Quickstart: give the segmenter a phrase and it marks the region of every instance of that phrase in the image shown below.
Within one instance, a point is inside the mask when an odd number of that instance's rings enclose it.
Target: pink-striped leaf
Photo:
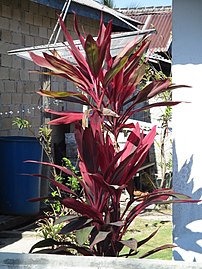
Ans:
[[[89,88],[90,87],[90,83],[89,81],[82,73],[77,67],[62,59],[58,59],[57,57],[50,55],[46,53],[43,53],[44,56],[46,60],[60,72],[63,72],[68,75],[70,80],[79,85],[82,85],[84,89],[85,88]]]
[[[63,21],[61,17],[59,17],[60,24],[65,37],[67,41],[70,46],[70,53],[71,51],[73,55],[78,64],[82,67],[82,69],[88,72],[88,65],[85,58],[81,52],[79,50],[74,43],[73,39],[72,38]],[[84,45],[84,41],[81,35],[79,33],[79,37],[81,41],[81,44]],[[74,28],[77,29],[77,28],[78,27]],[[74,25],[77,26],[76,24]],[[75,21],[76,22],[76,18]]]
[[[114,61],[113,66],[117,64],[120,60],[122,58],[126,56],[127,56],[127,58],[130,56],[137,46],[142,40],[142,39],[137,36],[135,36],[133,40],[128,43],[119,53],[116,57]]]
[[[129,103],[133,101],[136,104],[143,102],[156,95],[163,92],[164,91],[168,90],[168,88],[171,84],[170,80],[168,79],[164,80],[156,81],[153,81],[143,88],[137,95],[133,97],[125,103],[125,104]]]
[[[58,73],[59,72],[61,72],[58,69],[53,66],[43,57],[35,54],[36,53],[30,52],[29,53],[29,54],[34,63],[38,65],[39,66],[50,69],[51,70]]]
[[[50,121],[49,124],[56,125],[63,124],[67,124],[82,120],[83,116],[83,113],[81,112],[58,112],[51,110],[46,110],[46,112],[60,116],[61,116],[61,117]]]

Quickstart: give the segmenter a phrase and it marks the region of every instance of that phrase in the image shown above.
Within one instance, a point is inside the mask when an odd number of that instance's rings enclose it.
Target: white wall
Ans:
[[[201,199],[202,195],[202,121],[201,115],[202,105],[202,0],[173,0],[173,65],[172,69],[173,75],[173,83],[190,85],[192,88],[183,88],[175,90],[173,96],[174,100],[182,100],[191,102],[182,104],[174,108],[173,113],[173,171],[174,189],[179,192],[187,194],[193,197],[193,199]],[[174,242],[178,247],[173,250],[174,260],[198,261],[202,261],[202,204],[178,204],[173,207],[173,234]]]

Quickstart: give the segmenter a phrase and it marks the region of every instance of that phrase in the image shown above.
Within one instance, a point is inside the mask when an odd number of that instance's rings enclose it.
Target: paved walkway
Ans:
[[[29,253],[30,250],[33,245],[42,239],[39,235],[34,232],[4,232],[0,233],[0,252],[15,253]]]
[[[41,240],[41,239],[38,234],[32,231],[26,230],[26,226],[28,222],[29,223],[33,221],[33,217],[21,216],[14,216],[0,215],[0,252],[9,252],[24,253],[28,253],[32,245]],[[25,227],[25,230],[23,231],[18,230],[19,227]]]

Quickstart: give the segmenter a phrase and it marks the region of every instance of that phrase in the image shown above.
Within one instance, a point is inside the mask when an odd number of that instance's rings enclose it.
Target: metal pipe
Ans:
[[[54,37],[56,31],[59,25],[59,28],[57,34],[55,38],[54,44],[56,44],[61,30],[61,28],[59,24],[59,19],[58,19],[56,24],[54,28],[52,33],[48,42],[48,45],[50,45]],[[62,18],[64,20],[67,14],[71,1],[72,0],[66,0],[63,7],[61,12],[60,15]]]
[[[69,7],[71,3],[71,0],[65,2],[67,3],[65,10],[64,11],[63,17],[62,15],[63,22],[65,20]],[[61,27],[59,27],[55,40],[54,45],[57,43],[58,38],[61,31]]]

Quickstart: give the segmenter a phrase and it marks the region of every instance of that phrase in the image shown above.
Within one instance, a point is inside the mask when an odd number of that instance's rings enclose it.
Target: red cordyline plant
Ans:
[[[154,126],[146,136],[137,124],[127,124],[127,120],[135,113],[152,107],[174,105],[180,102],[161,102],[138,106],[161,92],[174,89],[176,86],[171,85],[169,80],[154,81],[145,86],[142,90],[138,92],[138,85],[144,76],[146,60],[145,54],[149,46],[149,40],[147,36],[137,37],[123,48],[121,52],[113,59],[110,53],[111,31],[112,21],[105,27],[101,19],[99,31],[96,40],[90,34],[85,38],[80,34],[75,15],[75,30],[85,52],[85,57],[76,46],[63,21],[59,18],[62,29],[67,41],[66,46],[76,61],[75,65],[62,58],[56,51],[51,55],[44,53],[42,58],[31,52],[30,55],[35,63],[50,70],[47,74],[63,77],[73,82],[78,87],[78,92],[67,91],[63,92],[58,92],[41,90],[39,94],[57,99],[86,105],[89,109],[84,112],[57,112],[48,110],[48,112],[61,116],[53,120],[49,124],[64,124],[75,123],[75,136],[77,143],[80,162],[79,163],[82,180],[78,178],[85,194],[81,197],[66,186],[62,185],[54,179],[48,178],[52,183],[59,188],[62,194],[60,201],[63,205],[74,210],[75,214],[58,220],[67,222],[60,233],[69,233],[77,230],[78,244],[71,242],[57,242],[51,239],[41,241],[32,247],[31,251],[41,247],[59,246],[56,252],[69,254],[68,248],[74,249],[79,253],[85,255],[110,256],[122,256],[121,252],[124,246],[129,247],[126,257],[137,254],[139,247],[155,235],[156,231],[142,241],[138,242],[133,238],[124,241],[124,236],[129,226],[144,209],[153,204],[190,201],[189,197],[176,193],[169,189],[159,189],[145,196],[142,201],[135,203],[137,199],[131,197],[123,211],[120,207],[120,200],[122,192],[129,184],[143,163],[154,140],[156,131]],[[132,129],[123,149],[120,150],[117,141],[120,131],[126,127]],[[49,163],[42,163],[61,170],[64,174],[76,176],[70,170],[65,167]],[[141,257],[145,257],[155,252],[168,247],[172,245],[164,245],[149,252]]]

